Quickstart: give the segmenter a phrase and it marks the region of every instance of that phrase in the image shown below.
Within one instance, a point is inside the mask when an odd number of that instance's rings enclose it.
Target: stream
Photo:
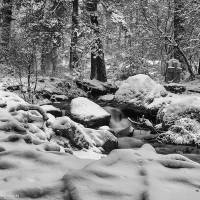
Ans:
[[[134,127],[134,134],[132,137],[134,138],[143,140],[145,143],[149,143],[150,144],[155,148],[157,153],[162,154],[180,154],[185,156],[199,163],[200,163],[200,147],[189,145],[184,145],[166,144],[158,143],[155,138],[152,138],[152,135],[153,136],[149,130],[140,129],[142,130],[140,130]],[[70,116],[70,102],[72,101],[68,100],[70,101],[60,102],[56,102],[52,103],[52,105],[62,110],[63,114],[63,116]],[[136,116],[134,112],[134,119],[132,116],[130,117],[134,120],[138,120],[137,119],[142,116]],[[148,138],[149,137],[150,139],[145,140],[143,139],[147,137]],[[116,109],[113,107],[112,107],[112,108]],[[128,113],[127,111],[126,114]]]

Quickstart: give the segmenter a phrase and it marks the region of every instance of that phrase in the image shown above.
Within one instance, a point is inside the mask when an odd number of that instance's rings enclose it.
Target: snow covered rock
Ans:
[[[71,114],[73,119],[89,127],[97,127],[107,125],[109,124],[110,116],[111,115],[98,105],[86,98],[82,97],[80,97],[73,99],[71,102]]]
[[[157,140],[162,143],[179,144],[192,145],[196,144],[200,145],[200,123],[193,119],[187,118],[182,118],[178,120],[176,120],[174,125],[171,126],[167,132],[163,133],[158,136]]]
[[[57,108],[52,105],[42,105],[41,108],[47,113],[49,113],[56,117],[61,117],[62,115],[62,111],[58,108]]]
[[[70,117],[64,116],[66,117],[60,117],[56,118],[52,125],[52,127],[56,134],[67,138],[68,139],[77,147],[81,148],[85,148],[87,149],[91,146],[92,142],[86,133],[85,134],[84,127],[81,125],[80,125],[69,118]]]
[[[149,113],[153,113],[155,114],[159,108],[155,107],[157,106],[151,107],[151,105],[156,99],[167,96],[167,92],[163,86],[157,83],[148,76],[143,74],[139,74],[134,76],[133,76],[124,81],[123,82],[119,88],[119,89],[115,94],[115,99],[118,103],[121,106],[130,110],[132,110],[135,112],[139,112],[144,114]]]
[[[166,129],[168,128],[175,123],[175,121],[185,117],[188,118],[198,120],[196,121],[200,122],[200,98],[199,96],[185,95],[180,95],[175,98],[169,104],[162,107],[160,109],[157,115],[157,120],[161,122],[162,122],[163,128]]]
[[[118,148],[118,143],[117,139],[110,131],[106,130],[97,130],[86,128],[84,129],[87,134],[91,139],[94,146],[98,147],[102,147],[104,150],[104,151],[108,153],[109,152],[113,150]]]
[[[52,126],[53,129],[57,135],[64,137],[70,140],[71,144],[82,149],[84,148],[88,149],[96,147],[99,147],[106,148],[106,144],[110,143],[110,149],[114,149],[117,148],[117,139],[113,134],[106,130],[96,130],[88,128],[86,128],[80,124],[77,123],[72,120],[68,117],[64,116],[66,117],[56,118]]]

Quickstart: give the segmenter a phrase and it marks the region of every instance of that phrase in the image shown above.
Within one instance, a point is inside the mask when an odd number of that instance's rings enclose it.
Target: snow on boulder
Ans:
[[[78,98],[73,99],[71,103],[71,114],[73,119],[89,127],[93,127],[98,126],[96,127],[107,125],[109,124],[110,118],[111,117],[109,113],[105,111],[105,110],[95,103],[86,98],[82,97],[78,97]]]
[[[163,126],[164,130],[168,128],[175,123],[175,121],[186,117],[192,119],[196,119],[199,123],[200,121],[200,98],[199,96],[187,95],[179,95],[171,101],[171,103],[160,108],[157,115],[157,120],[161,122]]]
[[[58,108],[57,108],[52,105],[41,105],[43,106],[39,106],[47,113],[49,113],[56,117],[61,117],[62,115],[62,111]]]
[[[62,117],[60,117],[56,118],[52,125],[52,127],[56,134],[64,137],[70,140],[74,146],[81,148],[85,148],[87,149],[91,146],[92,142],[85,132],[84,129],[84,127],[75,122],[68,117],[66,116]]]
[[[148,76],[143,74],[140,74],[130,77],[122,83],[115,95],[115,99],[118,103],[120,105],[126,108],[134,111],[137,112],[147,113],[148,111],[149,110],[153,110],[150,107],[151,103],[153,103],[155,99],[162,97],[164,97],[168,94],[164,87],[158,83],[157,83]],[[157,112],[158,108],[155,107],[154,108]]]
[[[94,150],[100,151],[96,149],[99,147],[105,148],[106,151],[108,149],[106,145],[109,144],[110,146],[109,148],[112,150],[116,148],[117,148],[117,139],[113,134],[106,130],[96,130],[88,128],[86,128],[80,124],[77,123],[70,119],[70,118],[66,116],[64,117],[56,118],[52,125],[52,127],[56,134],[60,136],[64,137],[70,140],[72,146],[78,147],[82,149],[84,148],[88,149],[92,148]]]
[[[177,120],[174,125],[171,126],[167,132],[161,134],[157,137],[157,141],[162,142],[160,143],[179,144],[192,145],[196,144],[200,145],[200,123],[193,119],[187,118],[182,118],[178,120]]]
[[[94,146],[95,145],[97,147],[102,147],[106,153],[107,153],[113,150],[114,149],[118,148],[118,143],[117,139],[110,131],[106,130],[97,130],[86,128],[84,129],[87,134],[91,139]]]

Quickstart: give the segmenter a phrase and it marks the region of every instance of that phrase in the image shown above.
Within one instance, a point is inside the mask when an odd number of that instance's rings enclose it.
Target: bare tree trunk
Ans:
[[[52,56],[51,60],[52,66],[52,75],[55,75],[56,70],[58,61],[58,58],[57,47],[53,47],[51,54]]]
[[[79,60],[77,52],[78,35],[78,31],[79,27],[78,20],[79,0],[74,0],[73,3],[72,20],[72,27],[71,40],[70,53],[70,57],[69,66],[70,70],[72,70],[78,67],[78,60]]]
[[[0,55],[0,59],[7,60],[7,52],[9,47],[10,39],[11,26],[12,16],[12,0],[2,0],[1,3],[2,3],[2,7],[0,11]]]
[[[93,43],[93,45],[91,49],[91,73],[90,78],[92,79],[96,79],[100,81],[105,82],[107,81],[106,73],[106,69],[104,57],[103,46],[102,42],[100,38],[100,34],[98,21],[97,12],[97,5],[99,1],[100,0],[88,0],[86,3],[87,10],[90,12],[90,20],[94,31],[95,39]]]
[[[46,48],[44,47],[42,47],[41,58],[41,70],[43,74],[46,74],[46,69],[47,61],[47,57]]]
[[[200,74],[200,59],[199,59],[198,72],[199,76]]]

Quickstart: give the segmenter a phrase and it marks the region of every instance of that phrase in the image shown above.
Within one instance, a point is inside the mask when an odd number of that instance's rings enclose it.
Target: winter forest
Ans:
[[[190,200],[200,200],[200,33],[200,0],[0,0],[0,188],[0,199],[5,200],[29,199],[48,200]]]

